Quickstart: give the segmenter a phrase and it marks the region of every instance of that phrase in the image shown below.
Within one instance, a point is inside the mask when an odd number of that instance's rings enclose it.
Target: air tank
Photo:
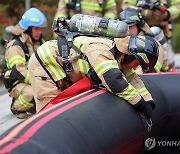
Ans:
[[[158,27],[157,26],[153,26],[152,28],[151,26],[151,30],[155,38],[156,39],[162,44],[163,48],[167,51],[168,55],[169,67],[171,68],[174,64],[174,53],[172,49],[172,48],[168,42],[168,41],[165,36],[163,31]]]
[[[104,36],[114,38],[122,38],[128,36],[129,32],[129,30],[128,26],[125,22],[116,20],[112,20],[107,18],[103,18],[94,16],[80,14],[76,14],[72,16],[70,20],[66,20],[68,24],[70,31],[83,33],[84,34],[93,35]]]

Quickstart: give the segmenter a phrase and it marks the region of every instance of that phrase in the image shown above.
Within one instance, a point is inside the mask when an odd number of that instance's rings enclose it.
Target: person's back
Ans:
[[[126,100],[138,110],[142,114],[147,118],[151,118],[154,103],[150,94],[145,87],[143,83],[133,70],[134,67],[139,64],[138,61],[143,65],[143,68],[151,68],[154,66],[157,59],[157,51],[158,53],[157,45],[154,40],[148,37],[141,38],[135,36],[124,38],[118,38],[114,40],[106,38],[80,36],[74,38],[73,43],[75,47],[70,48],[69,61],[68,63],[67,59],[67,55],[63,58],[63,54],[65,53],[60,51],[68,49],[63,46],[59,46],[56,40],[49,41],[40,46],[35,53],[31,56],[28,67],[30,74],[31,82],[33,89],[36,102],[36,109],[38,113],[49,101],[55,97],[65,89],[66,89],[71,85],[82,78],[84,76],[99,78],[102,85],[106,87],[109,91],[118,96]],[[123,61],[125,55],[131,58],[130,64],[126,65]],[[139,40],[144,41],[145,45],[144,47],[133,46],[134,43],[138,45]],[[153,45],[153,49],[146,50],[149,46]],[[142,57],[135,52],[142,52]],[[147,62],[142,59],[146,57]],[[144,53],[148,51],[149,52],[147,55]],[[63,59],[66,61],[63,64]],[[118,63],[116,59],[116,58],[118,58]],[[93,78],[89,78],[93,81]],[[61,43],[62,39],[59,40]],[[117,49],[115,46],[116,43]]]
[[[33,98],[33,94],[32,89],[30,85],[29,74],[27,67],[28,62],[30,57],[36,48],[37,48],[43,43],[42,36],[42,28],[46,26],[47,22],[46,18],[43,13],[39,10],[35,8],[31,8],[23,14],[22,18],[17,25],[13,28],[12,32],[15,36],[14,39],[7,44],[5,55],[7,70],[5,73],[4,78],[4,82],[5,86],[10,94],[13,98],[13,103],[12,101],[11,109],[12,113],[16,115],[19,118],[23,118],[27,117],[27,111],[32,112],[34,113],[33,108],[35,107]]]

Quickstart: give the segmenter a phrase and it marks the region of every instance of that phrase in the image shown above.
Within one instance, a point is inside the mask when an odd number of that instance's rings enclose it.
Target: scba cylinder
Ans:
[[[121,21],[108,19],[106,18],[102,18],[94,16],[80,14],[76,14],[72,16],[70,20],[67,20],[67,21],[70,31],[77,32],[79,32],[83,34],[93,35],[104,36],[114,38],[120,38],[128,36],[129,32],[129,30],[128,26],[125,22]]]
[[[168,41],[165,36],[163,31],[158,27],[157,26],[153,26],[152,28],[151,26],[151,30],[155,38],[156,39],[162,44],[163,48],[167,51],[168,55],[168,60],[170,69],[174,64],[174,53],[172,49],[172,48],[168,42]]]

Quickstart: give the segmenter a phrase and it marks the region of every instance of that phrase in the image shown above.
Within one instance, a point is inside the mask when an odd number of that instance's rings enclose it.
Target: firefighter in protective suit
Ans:
[[[146,36],[137,36],[133,35],[125,38],[116,38],[113,40],[107,38],[84,36],[79,36],[74,38],[73,43],[76,48],[70,48],[69,58],[72,66],[72,69],[68,74],[65,66],[68,66],[63,64],[63,57],[61,57],[58,48],[57,40],[52,40],[46,42],[37,49],[30,58],[28,68],[30,72],[30,77],[36,103],[36,111],[39,112],[46,104],[60,93],[71,85],[79,80],[86,75],[91,77],[91,80],[94,81],[93,77],[96,76],[91,74],[95,73],[102,83],[108,90],[119,97],[123,98],[127,101],[138,111],[146,118],[151,118],[153,110],[155,106],[153,99],[151,95],[147,90],[141,79],[139,77],[135,72],[133,68],[135,68],[140,63],[144,70],[145,69],[153,68],[157,60],[158,56],[158,45],[156,41],[150,37]],[[78,54],[77,49],[81,51]],[[83,55],[79,54],[82,53]]]
[[[145,18],[145,20],[150,27],[154,26],[158,26],[159,27],[163,30],[164,34],[168,40],[170,48],[171,48],[170,50],[172,50],[172,37],[173,25],[173,20],[177,18],[180,14],[180,0],[123,0],[122,5],[122,9],[124,9],[128,7],[135,7],[141,11],[141,13]],[[171,54],[170,61],[173,62],[169,64],[170,69],[174,67],[174,50]],[[169,59],[169,54],[168,57]]]
[[[10,94],[13,98],[11,109],[12,113],[16,115],[18,119],[19,118],[25,118],[28,116],[27,112],[29,112],[34,113],[35,111],[35,101],[34,101],[32,89],[30,83],[29,76],[29,72],[27,68],[27,65],[30,57],[34,51],[36,49],[44,42],[42,38],[42,28],[46,27],[47,23],[47,20],[44,14],[39,10],[35,8],[31,8],[25,12],[22,17],[22,18],[12,31],[12,32],[15,36],[13,40],[8,43],[5,55],[7,70],[5,73],[4,78],[4,82],[5,86]]]
[[[137,9],[131,8],[125,8],[119,15],[119,20],[122,21],[126,22],[128,24],[130,32],[130,35],[134,34],[135,35],[149,35],[153,36],[153,32],[152,32],[150,27],[145,22],[141,14]],[[147,71],[150,72],[164,72],[168,71],[169,66],[168,65],[168,57],[167,52],[159,42],[159,54],[157,62],[153,69]],[[143,73],[143,69],[142,71],[141,67],[137,67],[136,71],[137,71],[138,74],[142,74]],[[154,37],[156,37],[155,35]]]
[[[122,5],[121,5],[123,10],[124,9],[128,7],[137,7],[145,17],[146,22],[151,26],[159,26],[163,24],[162,22],[165,21],[169,21],[173,20],[179,16],[180,12],[180,0],[123,0]],[[151,4],[154,3],[154,6],[150,5],[148,5],[149,1]],[[155,7],[158,6],[159,4],[159,7]],[[167,10],[166,8],[167,6]]]

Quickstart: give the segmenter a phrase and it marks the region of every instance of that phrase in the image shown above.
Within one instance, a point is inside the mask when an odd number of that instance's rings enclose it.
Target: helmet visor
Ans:
[[[143,69],[146,70],[152,69],[155,65],[157,61],[157,58],[156,60],[153,56],[150,60],[149,58],[149,63],[146,63],[144,60],[140,60],[140,64]]]

